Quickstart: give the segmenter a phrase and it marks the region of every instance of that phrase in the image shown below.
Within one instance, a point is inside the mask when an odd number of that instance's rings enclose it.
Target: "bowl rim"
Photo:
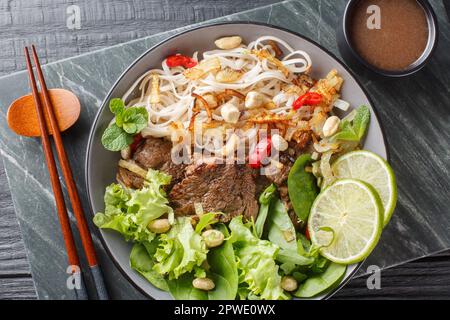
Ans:
[[[356,76],[354,72],[333,53],[315,41],[306,36],[286,28],[263,22],[242,21],[238,20],[234,21],[229,21],[208,23],[204,25],[189,28],[167,38],[157,43],[147,50],[137,58],[124,70],[111,87],[101,104],[91,125],[88,138],[88,142],[86,147],[85,170],[85,185],[89,208],[91,215],[93,214],[93,209],[91,192],[89,184],[89,170],[91,154],[90,152],[94,134],[102,110],[106,107],[112,93],[115,88],[128,72],[132,68],[144,57],[152,52],[156,48],[181,35],[198,30],[211,27],[216,27],[224,25],[241,24],[263,26],[283,31],[289,33],[313,44],[330,56],[348,72],[363,92],[371,106],[381,130],[384,145],[386,152],[386,160],[390,163],[390,155],[384,127],[380,119],[379,114],[371,98],[359,79]],[[99,238],[107,254],[115,266],[125,278],[130,283],[142,294],[148,298],[155,299],[134,281],[130,277],[115,258],[107,245],[102,233],[96,230],[100,234]],[[361,267],[365,260],[356,264],[354,270],[333,289],[321,299],[326,300],[330,298],[347,284]]]
[[[439,33],[439,29],[437,17],[430,3],[426,0],[416,0],[425,12],[428,28],[428,40],[425,48],[420,57],[406,69],[402,70],[386,70],[376,67],[365,60],[355,49],[350,36],[349,26],[352,13],[357,5],[361,0],[349,0],[346,5],[341,19],[339,25],[343,35],[343,39],[348,50],[356,61],[364,67],[378,75],[391,78],[402,78],[413,74],[421,70],[429,61],[432,57],[438,45]]]

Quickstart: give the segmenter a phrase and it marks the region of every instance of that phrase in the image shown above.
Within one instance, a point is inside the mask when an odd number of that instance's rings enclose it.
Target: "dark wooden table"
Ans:
[[[130,0],[73,1],[65,0],[26,0],[8,1],[0,0],[0,47],[0,76],[14,72],[25,68],[22,50],[24,44],[35,43],[41,48],[45,48],[46,55],[41,57],[43,63],[49,62],[64,58],[186,25],[277,2],[273,0],[198,0],[194,1]],[[334,297],[341,299],[359,299],[364,298],[387,299],[391,298],[428,299],[450,299],[450,251],[412,262],[386,270],[381,273],[381,289],[368,290],[365,278],[354,279]],[[15,215],[8,185],[3,166],[0,161],[0,299],[32,299],[36,298],[33,282],[30,272],[25,250]],[[68,27],[67,20],[71,18],[66,9],[72,5],[76,5],[80,8],[81,18],[81,28],[75,32]]]

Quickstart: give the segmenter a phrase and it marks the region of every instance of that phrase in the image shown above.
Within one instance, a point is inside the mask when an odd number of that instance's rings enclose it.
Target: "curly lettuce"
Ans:
[[[231,233],[231,237],[229,241],[233,243],[240,273],[240,293],[247,292],[250,297],[268,300],[276,300],[289,298],[284,292],[280,285],[281,281],[281,277],[278,272],[279,266],[274,262],[279,250],[278,246],[266,240],[260,240],[242,221],[242,216],[234,217],[229,226]]]
[[[151,242],[135,243],[131,251],[130,256],[130,267],[138,272],[156,287],[162,290],[167,291],[169,290],[168,286],[163,276],[159,274],[153,270],[154,261],[152,258],[157,248],[158,243],[157,238]]]
[[[150,169],[147,174],[143,189],[137,190],[128,189],[114,183],[107,187],[104,195],[105,209],[104,213],[97,213],[94,217],[94,222],[99,228],[115,230],[123,235],[127,241],[143,242],[146,241],[151,242],[155,236],[147,227],[150,222],[166,214],[169,216],[169,220],[173,222],[173,210],[168,204],[169,202],[165,192],[162,187],[170,183],[171,177],[165,173]]]
[[[205,277],[206,273],[201,266],[206,259],[208,250],[203,239],[199,234],[195,232],[191,224],[190,219],[186,218],[178,218],[176,222],[169,232],[161,235],[159,239],[160,243],[154,255],[156,262],[153,268],[161,275],[167,275],[169,279],[177,279],[182,275],[194,271],[197,277]]]

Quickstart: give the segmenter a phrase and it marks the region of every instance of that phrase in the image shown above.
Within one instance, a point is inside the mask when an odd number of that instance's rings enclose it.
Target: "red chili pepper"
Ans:
[[[167,57],[166,62],[167,66],[171,68],[174,67],[182,66],[186,68],[191,68],[197,65],[197,62],[193,59],[189,57],[179,54],[178,54]]]
[[[309,92],[299,97],[293,104],[293,109],[296,110],[305,105],[312,106],[313,106],[317,105],[321,103],[323,98],[321,94],[314,92]]]
[[[257,169],[261,167],[262,163],[263,160],[270,155],[272,142],[270,137],[268,137],[263,139],[258,143],[253,151],[249,156],[249,163],[250,167]]]
[[[130,146],[131,155],[134,154],[134,153],[142,140],[143,140],[143,138],[141,134],[138,134],[133,137],[134,140]]]
[[[309,240],[310,240],[310,236],[308,228],[308,226],[306,226],[305,231],[305,237]]]

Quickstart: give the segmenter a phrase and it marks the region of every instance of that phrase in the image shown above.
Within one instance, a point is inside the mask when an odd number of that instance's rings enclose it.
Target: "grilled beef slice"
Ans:
[[[150,169],[150,168],[164,172],[172,176],[171,186],[183,179],[186,165],[182,164],[176,165],[171,158],[171,154],[172,142],[159,138],[147,137],[133,155],[133,159],[136,163],[136,164],[145,169]],[[118,173],[117,178],[127,186],[137,189],[142,188],[143,180],[141,181],[136,180],[137,175],[125,169],[120,168]]]
[[[251,169],[242,165],[226,164],[211,164],[203,163],[194,168],[182,181],[174,186],[169,195],[172,207],[175,209],[175,213],[179,215],[195,215],[194,203],[201,203],[205,212],[222,212],[225,214],[220,217],[221,222],[229,222],[234,216],[243,215],[248,219],[256,219],[258,211],[258,205],[255,198],[256,186],[252,174]]]
[[[152,168],[158,170],[166,163],[171,160],[171,152],[172,144],[170,141],[159,138],[150,137],[145,139],[143,143],[138,147],[136,151],[133,155],[133,159],[142,167],[146,169]]]
[[[116,178],[119,182],[120,181],[126,186],[130,188],[136,189],[140,189],[142,188],[144,183],[144,179],[140,176],[124,168],[118,166],[118,170]]]

